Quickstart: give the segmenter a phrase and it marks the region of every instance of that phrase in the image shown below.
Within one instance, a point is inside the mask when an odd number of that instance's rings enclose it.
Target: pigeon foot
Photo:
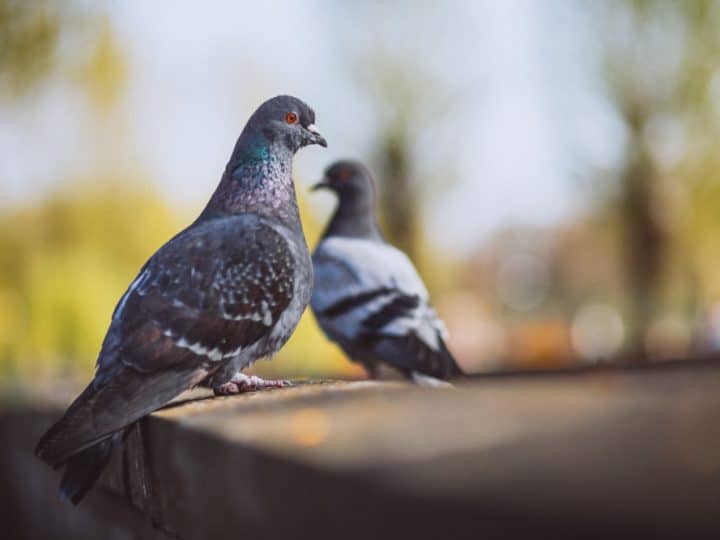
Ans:
[[[238,373],[233,376],[231,380],[225,383],[213,388],[215,395],[229,395],[258,390],[262,388],[280,388],[292,386],[292,382],[285,380],[268,380],[252,375],[247,375]]]

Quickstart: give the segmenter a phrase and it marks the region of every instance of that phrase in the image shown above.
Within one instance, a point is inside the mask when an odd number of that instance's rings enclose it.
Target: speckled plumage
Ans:
[[[391,365],[409,377],[416,378],[417,374],[443,379],[459,376],[462,372],[444,343],[445,329],[430,303],[428,292],[407,255],[382,240],[375,218],[373,180],[366,168],[356,162],[338,162],[326,170],[324,179],[318,186],[337,192],[339,203],[313,256],[315,283],[311,303],[317,321],[328,337],[342,347],[350,359],[362,363],[373,376],[379,363]]]
[[[218,212],[228,213],[249,212],[261,215],[269,215],[291,227],[296,227],[299,223],[299,216],[295,191],[291,173],[292,153],[278,141],[265,150],[269,153],[262,158],[248,157],[239,163],[230,162],[217,189],[213,195],[203,216],[213,215]]]
[[[100,353],[94,379],[38,444],[36,454],[54,467],[67,464],[60,494],[76,503],[97,478],[126,427],[198,383],[213,387],[225,384],[237,373],[259,358],[273,354],[288,340],[310,298],[312,285],[312,265],[301,226],[291,172],[293,154],[304,145],[326,143],[314,129],[314,112],[297,98],[282,96],[267,101],[253,114],[239,138],[220,183],[203,212],[195,222],[159,249],[146,263],[118,303]],[[286,122],[288,111],[296,113],[297,123]]]

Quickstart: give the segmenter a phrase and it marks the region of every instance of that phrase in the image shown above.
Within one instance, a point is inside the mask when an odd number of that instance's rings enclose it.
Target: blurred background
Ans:
[[[526,1],[380,2],[353,3],[318,0],[276,2],[117,2],[0,0],[0,379],[7,382],[90,375],[114,305],[148,256],[200,212],[218,181],[234,142],[250,113],[267,97],[282,93],[297,95],[315,108],[319,127],[330,147],[305,149],[294,161],[306,235],[312,249],[334,205],[330,194],[310,195],[308,189],[332,160],[351,157],[367,162],[379,180],[381,223],[388,239],[408,252],[417,265],[450,332],[450,346],[468,371],[557,368],[606,362],[645,362],[713,355],[720,343],[720,2],[705,0]],[[364,374],[322,337],[308,311],[293,338],[273,362],[260,362],[255,370],[266,375],[356,377]]]

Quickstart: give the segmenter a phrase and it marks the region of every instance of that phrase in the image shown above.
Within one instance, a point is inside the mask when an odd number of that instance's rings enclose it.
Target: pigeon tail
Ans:
[[[36,456],[56,468],[68,463],[73,456],[99,444],[123,430],[124,428],[160,407],[181,393],[184,389],[193,387],[208,375],[208,371],[203,368],[182,370],[178,368],[170,372],[141,373],[129,368],[123,369],[106,385],[97,390],[92,382],[66,411],[65,415],[44,434],[35,450]]]
[[[431,347],[427,344],[414,333],[410,333],[404,336],[398,337],[384,336],[376,341],[372,348],[375,358],[384,361],[400,370],[410,379],[414,379],[413,372],[442,380],[456,380],[465,376],[440,336],[438,336],[438,349]]]
[[[65,464],[72,451],[66,455],[62,455],[56,451],[57,447],[69,438],[64,435],[68,427],[69,419],[73,418],[75,412],[81,408],[83,403],[93,398],[97,391],[93,383],[90,383],[86,388],[74,401],[70,406],[61,419],[51,426],[40,439],[35,448],[35,455],[54,468],[58,468]]]
[[[76,505],[80,502],[87,492],[92,488],[109,461],[113,450],[120,439],[120,434],[116,433],[108,438],[75,454],[68,459],[60,485],[60,498],[64,501],[69,501]]]
[[[419,386],[431,388],[454,388],[453,384],[427,375],[425,375],[416,371],[412,371],[409,378],[416,384]]]
[[[442,356],[443,371],[447,374],[445,378],[452,379],[459,379],[466,378],[467,374],[460,368],[455,358],[447,347],[443,339],[440,336],[438,339]]]

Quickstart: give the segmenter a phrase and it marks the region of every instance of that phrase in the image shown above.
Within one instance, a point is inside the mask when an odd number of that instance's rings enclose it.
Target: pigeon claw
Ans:
[[[254,391],[265,388],[280,388],[294,386],[289,380],[268,380],[252,375],[249,376],[241,373],[235,375],[230,381],[213,388],[215,395],[230,395]]]

